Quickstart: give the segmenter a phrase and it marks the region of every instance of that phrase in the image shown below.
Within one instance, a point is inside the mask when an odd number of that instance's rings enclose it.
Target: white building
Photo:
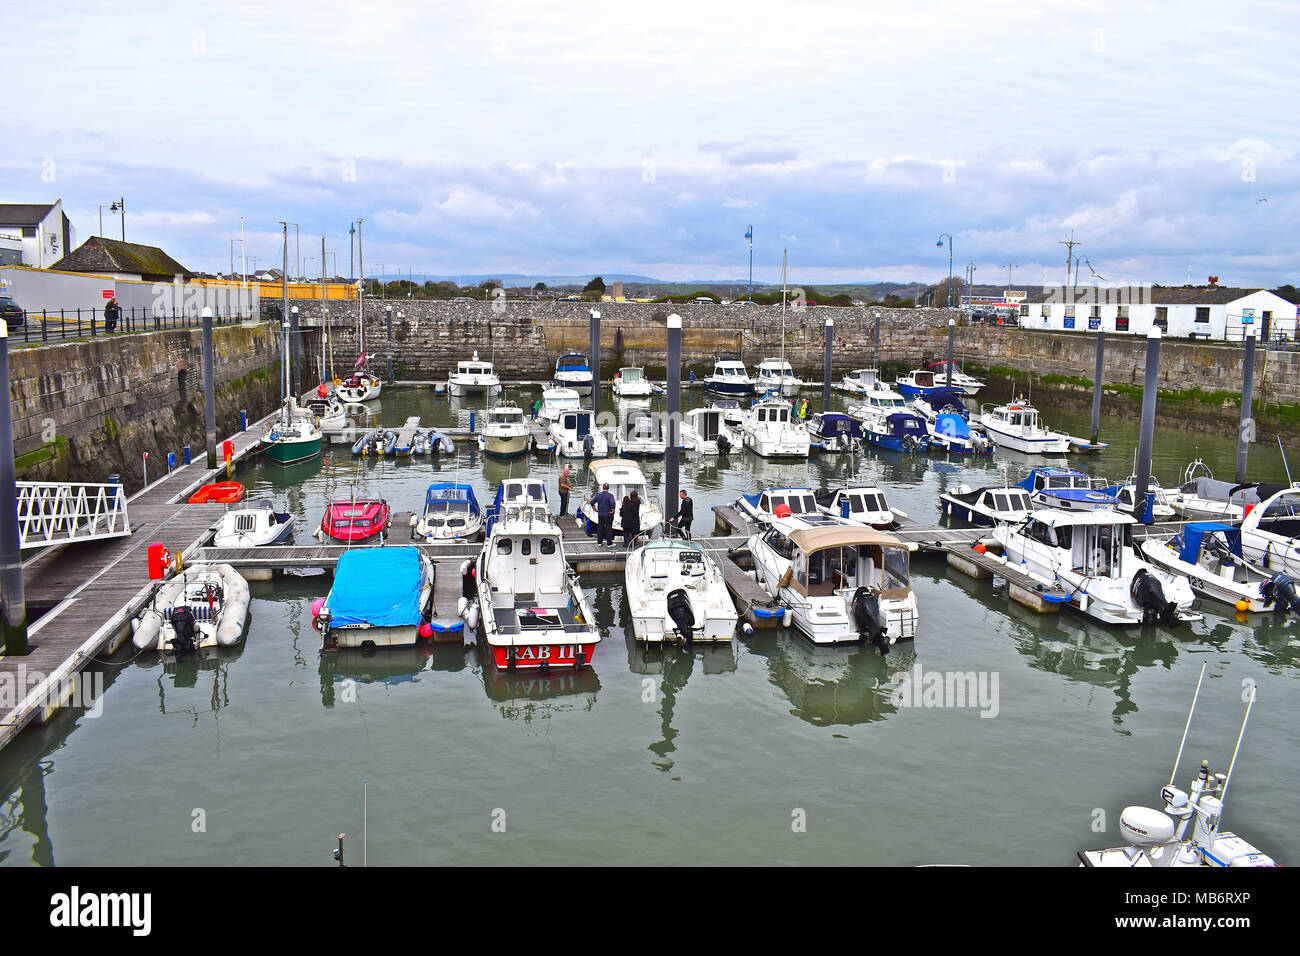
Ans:
[[[51,204],[0,204],[0,264],[22,264],[38,268],[48,268],[75,247],[75,232],[62,208],[60,199]]]
[[[1026,329],[1092,331],[1146,336],[1154,324],[1172,338],[1241,341],[1246,337],[1297,339],[1297,306],[1269,291],[1215,286],[1172,287],[1144,286],[1114,288],[1092,287],[1065,290],[1058,286],[1026,298],[1019,306],[1019,326]]]

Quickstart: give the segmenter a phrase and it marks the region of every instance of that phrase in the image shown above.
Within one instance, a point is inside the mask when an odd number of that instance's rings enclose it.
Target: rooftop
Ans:
[[[65,256],[52,266],[52,270],[88,273],[119,273],[138,274],[144,277],[170,278],[175,276],[190,277],[192,273],[158,247],[149,246],[101,237],[91,237],[77,249]]]

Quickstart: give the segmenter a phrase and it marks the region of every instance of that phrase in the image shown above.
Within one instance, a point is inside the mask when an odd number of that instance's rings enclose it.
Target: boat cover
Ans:
[[[924,438],[928,438],[928,433],[920,419],[915,414],[901,412],[888,415],[886,419],[889,436],[902,437],[913,435]]]
[[[419,550],[413,546],[400,547],[363,548],[346,551],[339,558],[332,587],[326,603],[332,617],[331,626],[335,627],[365,623],[379,627],[414,626],[421,622],[420,594],[424,582]]]
[[[426,493],[425,512],[435,511],[466,510],[475,515],[481,512],[472,488],[469,484],[441,483],[435,483],[428,486]],[[462,508],[452,508],[449,504],[453,502],[463,502],[468,507]]]
[[[936,415],[935,432],[944,437],[960,439],[971,439],[971,431],[967,423],[959,414],[949,413]]]
[[[962,394],[955,389],[949,389],[945,387],[937,387],[922,399],[936,412],[951,409],[965,418],[967,412],[966,407],[962,399]]]
[[[1178,536],[1181,543],[1179,559],[1195,565],[1199,557],[1204,536],[1218,532],[1223,532],[1232,554],[1240,558],[1242,556],[1240,530],[1232,526],[1216,522],[1194,522],[1188,524]]]

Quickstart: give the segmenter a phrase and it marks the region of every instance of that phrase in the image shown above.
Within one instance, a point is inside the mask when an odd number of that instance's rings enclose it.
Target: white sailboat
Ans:
[[[358,296],[358,321],[360,352],[352,373],[346,380],[336,384],[335,391],[344,403],[355,403],[368,401],[378,397],[382,389],[382,383],[379,378],[368,371],[368,361],[370,357],[366,351],[366,334],[364,318],[365,285],[361,238],[361,232],[358,228],[358,257],[362,278],[359,285]]]

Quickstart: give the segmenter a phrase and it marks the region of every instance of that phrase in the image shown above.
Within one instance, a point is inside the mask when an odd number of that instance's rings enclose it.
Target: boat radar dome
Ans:
[[[1134,846],[1154,846],[1166,843],[1173,839],[1175,828],[1174,820],[1159,810],[1145,807],[1127,807],[1121,814],[1120,829],[1127,841]]]

